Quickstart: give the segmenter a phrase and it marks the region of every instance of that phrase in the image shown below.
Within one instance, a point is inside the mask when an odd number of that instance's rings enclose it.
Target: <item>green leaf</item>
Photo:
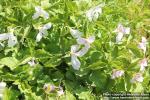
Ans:
[[[6,65],[7,66],[12,70],[16,68],[18,66],[19,62],[16,58],[12,57],[7,57],[0,59],[0,64],[2,65]]]
[[[95,71],[93,71],[90,75],[89,79],[93,84],[94,85],[98,88],[104,90],[105,88],[105,86],[107,81],[107,77],[105,73],[102,72],[104,71],[97,70]]]

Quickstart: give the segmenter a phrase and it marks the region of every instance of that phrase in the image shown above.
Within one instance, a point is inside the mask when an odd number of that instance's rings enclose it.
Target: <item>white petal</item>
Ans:
[[[144,59],[140,61],[140,71],[144,71],[146,66],[148,66],[147,61],[147,59],[145,57]]]
[[[93,20],[97,20],[99,16],[102,12],[102,9],[100,7],[96,7],[93,12]]]
[[[77,56],[81,57],[87,53],[90,47],[91,46],[87,44],[87,45],[84,46],[81,50],[76,53]]]
[[[41,12],[42,8],[40,6],[36,6],[35,9],[36,12]]]
[[[102,8],[100,8],[104,6],[104,4],[101,4],[97,6],[89,9],[86,13],[86,17],[87,17],[89,21],[96,20],[97,20],[99,16],[102,12]]]
[[[43,37],[42,33],[38,33],[36,37],[36,42],[39,42],[42,38]]]
[[[36,64],[34,59],[31,60],[27,63],[31,66],[37,65]]]
[[[141,42],[142,43],[139,43],[138,47],[144,51],[145,54],[146,50],[146,44]]]
[[[81,64],[77,57],[78,56],[72,55],[71,58],[71,62],[73,69],[78,70],[79,70]]]
[[[130,34],[130,28],[128,27],[126,28],[125,29],[125,34]]]
[[[43,29],[47,30],[51,28],[52,24],[50,23],[48,23],[44,25],[43,28]]]
[[[144,78],[142,77],[140,77],[136,80],[139,82],[143,82]]]
[[[48,19],[49,18],[49,14],[45,11],[43,9],[42,14],[44,18],[44,19]]]
[[[38,12],[34,13],[34,15],[32,17],[33,19],[37,19],[40,15],[40,13],[36,13]]]
[[[144,71],[145,69],[144,65],[143,67],[142,65],[140,68],[140,71]]]
[[[64,92],[62,87],[59,87],[59,91],[58,89],[57,94],[59,96],[64,95]]]
[[[133,77],[131,81],[132,83],[139,82],[143,82],[144,79],[141,73],[136,73]]]
[[[16,36],[12,35],[10,35],[8,41],[8,47],[12,47],[17,44],[17,40]]]
[[[41,9],[42,11],[41,7],[37,6],[35,7],[35,11],[36,11],[32,17],[33,19],[37,19],[41,14]]]
[[[111,78],[114,79],[120,77],[124,74],[124,71],[122,70],[118,70],[114,69],[112,73]]]
[[[116,42],[118,43],[119,41],[120,43],[123,37],[123,33],[121,33],[119,32],[116,37]]]
[[[77,41],[78,44],[86,44],[87,42],[88,41],[84,38],[78,38]]]
[[[36,11],[32,17],[34,19],[36,19],[40,16],[44,18],[44,19],[48,19],[49,18],[49,14],[39,6],[36,6],[35,8],[35,12]]]
[[[74,53],[78,51],[80,46],[78,45],[72,45],[71,48],[71,52]]]
[[[93,11],[91,8],[90,10],[86,12],[86,16],[90,22],[91,21],[93,20],[93,15],[92,11]]]
[[[117,27],[114,32],[119,33],[123,33],[124,28],[122,24],[119,23]]]
[[[6,33],[2,33],[4,34],[0,34],[0,40],[3,40],[1,41],[6,40],[8,39],[8,34]]]
[[[72,29],[70,29],[70,31],[71,35],[75,38],[80,38],[82,34],[80,31]]]
[[[90,37],[89,36],[87,40],[90,44],[93,43],[95,40],[95,36],[91,36]]]
[[[146,43],[147,41],[148,40],[144,37],[142,37],[142,43]]]

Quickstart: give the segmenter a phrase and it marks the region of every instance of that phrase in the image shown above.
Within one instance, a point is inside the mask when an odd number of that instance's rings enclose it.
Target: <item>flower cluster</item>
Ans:
[[[88,51],[90,47],[90,44],[94,42],[95,38],[95,36],[91,36],[87,38],[83,38],[81,37],[82,33],[77,30],[71,29],[70,28],[71,35],[76,39],[77,43],[77,45],[72,45],[71,48],[71,63],[73,67],[75,70],[79,70],[81,64],[77,57],[81,57],[85,55]],[[80,49],[81,44],[82,45],[85,46]]]
[[[125,34],[129,34],[130,32],[130,28],[129,27],[125,27],[121,24],[118,24],[118,27],[114,30],[116,31],[113,31],[117,33],[116,40],[117,43],[120,43],[122,39]],[[134,74],[132,79],[131,80],[132,83],[138,82],[142,82],[144,78],[143,79],[142,73],[139,73],[141,72]],[[122,70],[118,70],[114,69],[112,72],[111,78],[114,79],[122,76],[123,74],[124,76],[124,71]],[[142,41],[141,41],[138,46],[142,51],[143,49],[144,56],[146,52],[146,47],[147,41],[145,37],[142,37]],[[148,61],[147,63],[147,58],[142,59],[139,63],[140,65],[140,71],[142,72],[146,69],[145,68],[148,64],[147,65]]]
[[[125,27],[121,24],[119,23],[117,27],[113,32],[117,33],[116,39],[116,43],[120,43],[121,42],[124,35],[126,34],[130,34],[130,28],[129,27]],[[122,70],[113,69],[111,77],[113,79],[120,77],[123,75],[124,75],[124,71]]]
[[[47,36],[48,32],[46,31],[51,28],[52,24],[50,23],[48,23],[39,28],[39,32],[36,37],[36,42],[38,42],[43,38],[41,37]],[[45,20],[49,18],[49,14],[39,6],[37,6],[35,7],[35,11],[36,11],[32,17],[34,19],[36,19],[40,17],[43,17]]]
[[[148,65],[148,61],[146,57],[143,58],[143,59],[139,61],[140,66],[140,70],[141,72],[137,73],[134,75],[133,76],[132,80],[131,81],[132,83],[139,82],[143,82],[144,78],[143,79],[142,73],[143,71],[144,73],[145,67],[149,66]],[[143,50],[143,53],[145,57],[146,49],[147,39],[144,37],[142,37],[142,39],[138,46],[139,48]]]

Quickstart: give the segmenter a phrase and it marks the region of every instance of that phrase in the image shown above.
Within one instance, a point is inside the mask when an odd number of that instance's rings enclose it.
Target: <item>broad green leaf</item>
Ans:
[[[0,64],[2,65],[6,65],[7,66],[12,70],[16,68],[18,66],[19,62],[16,58],[12,57],[7,57],[0,59]]]

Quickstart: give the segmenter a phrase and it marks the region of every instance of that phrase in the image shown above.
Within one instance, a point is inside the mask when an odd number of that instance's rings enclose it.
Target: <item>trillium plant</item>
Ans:
[[[150,0],[0,0],[0,79],[0,100],[75,100],[99,100],[112,99],[112,97],[106,96],[103,94],[110,93],[130,93],[132,94],[137,93],[141,94],[150,92],[150,27],[149,23],[150,9],[149,10]],[[132,99],[139,99],[140,96],[136,96]]]

